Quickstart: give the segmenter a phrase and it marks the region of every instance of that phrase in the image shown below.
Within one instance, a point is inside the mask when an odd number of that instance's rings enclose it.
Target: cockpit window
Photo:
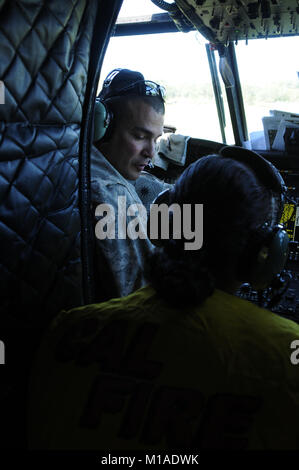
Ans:
[[[222,141],[221,135],[205,44],[206,40],[195,31],[187,33],[169,33],[111,38],[105,57],[102,69],[99,90],[103,80],[112,68],[121,67],[141,71],[146,78],[161,84],[166,87],[166,104],[165,125],[176,128],[176,132],[198,138],[218,141]]]
[[[277,134],[278,128],[282,119],[292,119],[293,123],[299,125],[299,61],[298,57],[299,37],[288,37],[261,39],[248,41],[248,46],[241,40],[235,48],[244,102],[248,129],[252,147],[256,149],[282,150],[283,143]],[[282,128],[281,132],[282,136],[284,132]]]
[[[113,69],[120,67],[140,71],[147,78],[163,85],[166,89],[166,105],[165,124],[171,128],[176,128],[176,132],[198,138],[222,142],[222,138],[206,49],[207,40],[196,31],[185,33],[180,32],[157,34],[148,34],[133,36],[111,37],[105,56],[99,84],[99,90],[106,75]],[[126,18],[131,20],[136,17],[166,12],[153,5],[150,1],[138,0],[124,0],[119,16],[122,21]],[[227,119],[226,138],[228,143],[234,143],[229,119]],[[223,97],[225,102],[225,92],[222,86]]]

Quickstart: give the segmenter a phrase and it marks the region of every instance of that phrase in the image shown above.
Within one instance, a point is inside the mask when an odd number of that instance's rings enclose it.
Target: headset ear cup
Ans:
[[[97,99],[95,103],[94,122],[94,142],[101,140],[105,137],[105,141],[110,133],[110,130],[112,126],[113,116],[106,103]]]
[[[254,255],[251,250],[251,258],[246,280],[250,282],[253,288],[259,290],[266,288],[271,282],[275,276],[281,272],[284,267],[288,254],[288,250],[289,238],[287,232],[280,225],[276,225],[271,231],[271,234],[267,236],[259,245]],[[243,273],[243,279],[245,274]]]

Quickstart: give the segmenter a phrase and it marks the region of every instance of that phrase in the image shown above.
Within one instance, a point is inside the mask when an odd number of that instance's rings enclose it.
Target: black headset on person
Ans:
[[[238,280],[242,282],[249,282],[256,290],[263,289],[269,285],[275,276],[281,272],[285,264],[288,254],[288,248],[289,238],[287,233],[277,220],[275,224],[270,225],[266,223],[257,230],[251,233],[240,260],[237,273]],[[240,162],[251,168],[258,179],[265,187],[274,193],[278,201],[279,209],[279,218],[282,213],[287,188],[278,170],[268,161],[256,152],[241,147],[233,146],[224,146],[219,153],[220,157],[225,158],[227,157]],[[158,205],[164,203],[168,205],[172,204],[171,197],[171,188],[164,191],[155,199],[154,204]],[[156,240],[151,239],[152,243],[157,246],[161,246],[164,242],[160,239]]]
[[[94,142],[102,140],[108,140],[113,132],[114,124],[114,116],[110,104],[112,100],[121,96],[159,96],[163,102],[166,94],[164,87],[154,82],[144,79],[144,76],[139,72],[119,68],[111,71],[103,82],[103,86],[101,91],[95,102],[94,123]]]

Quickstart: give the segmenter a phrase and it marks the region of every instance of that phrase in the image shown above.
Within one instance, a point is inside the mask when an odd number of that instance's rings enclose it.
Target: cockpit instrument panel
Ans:
[[[177,6],[189,21],[210,41],[216,43],[226,43],[233,41],[284,36],[297,35],[299,26],[299,4],[297,0],[261,0],[257,1],[251,0],[176,0]]]

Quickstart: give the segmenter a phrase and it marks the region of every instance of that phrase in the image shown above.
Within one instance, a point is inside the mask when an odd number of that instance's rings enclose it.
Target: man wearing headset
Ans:
[[[156,83],[146,80],[141,73],[125,69],[116,69],[108,74],[96,102],[94,133],[94,147],[91,158],[91,183],[93,204],[97,219],[96,228],[97,273],[98,277],[98,300],[106,300],[110,298],[124,296],[144,285],[143,269],[144,259],[151,250],[152,246],[146,235],[146,214],[139,212],[140,205],[148,205],[167,185],[148,173],[145,177],[143,172],[147,165],[151,165],[155,152],[156,140],[163,133],[165,89]],[[136,224],[140,234],[133,240],[119,225],[121,220],[126,219],[126,226],[132,218],[133,213],[127,216],[129,206],[136,208]],[[105,204],[114,209],[107,218],[115,216],[115,226],[109,231],[108,224],[105,228]]]

